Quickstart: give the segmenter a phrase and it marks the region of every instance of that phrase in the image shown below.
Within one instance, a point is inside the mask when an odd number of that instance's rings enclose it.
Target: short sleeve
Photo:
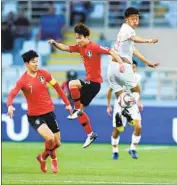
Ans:
[[[111,54],[109,53],[110,49],[111,48],[105,47],[104,47],[100,45],[95,44],[94,47],[95,51],[101,54]]]
[[[73,45],[69,46],[70,51],[71,53],[74,52],[78,52],[79,54],[79,47],[76,43],[76,45]]]
[[[136,35],[136,34],[134,30],[130,30],[127,35],[128,35],[129,40],[131,37]]]
[[[129,27],[128,27],[126,31],[126,35],[129,40],[131,37],[136,35],[135,30],[133,28]]]
[[[22,89],[23,87],[23,81],[24,80],[20,79],[16,82],[14,89],[18,90],[18,91]]]
[[[50,82],[52,80],[52,76],[51,75],[48,71],[42,70],[44,76],[47,82]]]
[[[133,29],[129,26],[124,26],[122,30],[118,33],[117,37],[117,41],[119,42],[123,42],[127,40],[131,39],[131,37],[136,35],[135,30]]]

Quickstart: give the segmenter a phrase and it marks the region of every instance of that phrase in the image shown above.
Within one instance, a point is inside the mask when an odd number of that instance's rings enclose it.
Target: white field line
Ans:
[[[74,181],[70,180],[66,181],[66,180],[61,181],[55,180],[29,180],[20,179],[16,180],[7,180],[6,183],[9,182],[15,182],[19,181],[17,182],[29,183],[33,184],[37,183],[43,185],[45,183],[56,183],[69,184],[73,183],[71,184],[85,184],[83,185],[88,184],[108,184],[106,185],[113,184],[119,184],[119,185],[123,184],[136,185],[136,184],[139,185],[143,184],[146,185],[144,184],[151,185],[168,185],[172,184],[170,185],[175,185],[175,183],[146,183],[140,182],[142,183],[128,183],[124,182],[108,181]]]
[[[167,149],[170,147],[168,146],[142,146],[138,147],[137,145],[137,150],[148,150],[146,151],[151,150],[162,150]],[[128,151],[129,149],[130,148],[126,148],[125,150],[124,148],[124,151]]]

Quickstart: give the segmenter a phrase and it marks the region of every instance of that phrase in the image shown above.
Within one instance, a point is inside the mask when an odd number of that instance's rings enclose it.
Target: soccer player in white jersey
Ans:
[[[125,10],[124,16],[125,14],[125,22],[121,27],[119,33],[118,31],[116,42],[114,48],[115,50],[119,55],[123,61],[125,70],[123,74],[118,71],[119,65],[120,64],[116,63],[110,62],[107,73],[108,81],[112,89],[116,96],[116,97],[121,99],[122,96],[124,96],[123,85],[126,89],[131,91],[131,96],[130,100],[131,102],[133,98],[137,103],[140,97],[140,89],[136,82],[134,73],[132,69],[132,57],[133,55],[137,57],[141,61],[148,66],[154,68],[160,64],[158,63],[154,63],[150,61],[146,58],[134,47],[134,43],[157,43],[158,39],[157,38],[153,38],[149,39],[136,36],[135,30],[134,29],[138,26],[139,22],[139,11],[132,7],[130,7]],[[132,138],[134,145],[138,144],[140,140],[141,136],[139,131],[141,126],[140,121],[141,119],[138,113],[137,114],[133,121],[134,122],[135,130],[134,134],[133,134]],[[133,158],[137,158],[136,150],[132,148],[131,148],[129,152]],[[124,113],[126,113],[129,119],[128,113],[128,109],[125,109]],[[133,107],[138,110],[138,108],[136,104]],[[114,58],[111,59],[114,61]]]
[[[120,105],[119,104],[117,99],[116,98],[114,102],[113,117],[112,123],[113,125],[113,129],[111,138],[112,150],[113,154],[112,155],[113,160],[117,160],[119,157],[119,152],[118,146],[120,138],[120,134],[124,129],[125,125],[126,127],[127,120],[124,116],[120,116],[122,109]],[[111,102],[112,90],[110,87],[107,94],[107,114],[111,116],[112,111]],[[133,61],[132,67],[134,72],[136,81],[140,87],[140,83],[141,77],[139,73],[137,73],[137,62]],[[132,108],[130,111],[130,116],[132,117],[136,116],[136,109]],[[132,139],[130,150],[132,149],[135,150],[136,146],[135,144],[135,147]],[[138,107],[141,111],[143,108],[143,106],[140,100],[138,106]],[[134,126],[133,125],[133,123],[130,119],[130,125]],[[141,128],[139,128],[139,132],[141,135]],[[136,155],[132,157],[135,158],[138,156]],[[126,91],[126,89],[123,90]],[[140,118],[142,117],[140,116],[139,116]]]

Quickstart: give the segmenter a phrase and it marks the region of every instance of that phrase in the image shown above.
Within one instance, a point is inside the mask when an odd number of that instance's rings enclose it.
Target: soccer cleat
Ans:
[[[58,171],[58,163],[57,159],[52,159],[51,162],[51,169],[53,173],[57,173]]]
[[[138,155],[136,151],[134,150],[129,150],[128,152],[131,156],[133,159],[138,159]]]
[[[116,152],[112,154],[112,159],[114,160],[118,160],[119,158],[119,153]]]
[[[40,164],[40,168],[42,172],[46,173],[47,171],[46,161],[42,160],[42,156],[40,153],[36,158]]]
[[[74,109],[73,114],[68,116],[67,119],[68,119],[72,120],[77,118],[78,117],[82,115],[82,111],[80,109],[76,110],[78,109]]]
[[[128,109],[125,108],[122,112],[122,115],[127,118],[127,121],[131,124],[133,124],[133,120],[128,110]]]
[[[87,136],[87,138],[83,146],[83,148],[84,148],[88,147],[91,143],[95,141],[97,138],[98,137],[96,133],[93,132],[91,136]]]

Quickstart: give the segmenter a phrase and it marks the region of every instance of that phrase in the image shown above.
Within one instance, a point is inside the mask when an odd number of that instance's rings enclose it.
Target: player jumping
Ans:
[[[112,123],[113,125],[113,130],[111,140],[113,156],[112,154],[113,161],[119,159],[119,150],[118,146],[120,138],[120,134],[124,129],[125,125],[126,127],[127,120],[125,117],[120,114],[122,110],[122,109],[117,99],[116,98],[114,102],[113,117]],[[110,87],[107,94],[107,114],[111,116],[112,111],[111,102],[112,90]],[[133,65],[133,70],[135,74],[135,79],[139,86],[140,84],[141,75],[137,73],[137,63],[134,61],[132,65]],[[135,113],[136,108],[131,108],[130,110],[129,108],[129,113],[131,116],[131,118],[135,119],[136,115],[136,111]],[[134,145],[133,141],[133,137],[132,140],[130,147],[130,152],[131,150],[133,151],[136,149],[136,145]],[[141,111],[143,108],[143,106],[140,100],[138,106],[138,107]],[[134,153],[133,158],[137,158],[138,156],[136,152],[133,152]],[[138,129],[141,134],[141,127],[137,128],[135,124],[136,129],[137,131]],[[129,124],[134,126],[132,121]],[[142,115],[138,115],[139,118],[141,118],[141,116]],[[141,123],[141,119],[139,120]],[[137,111],[138,113],[139,114],[139,111]],[[124,89],[125,91],[127,90],[125,89]]]
[[[71,96],[74,102],[75,110],[72,116],[71,115],[67,118],[72,119],[73,119],[77,118],[87,134],[87,138],[83,146],[83,148],[85,148],[89,146],[92,142],[96,140],[97,136],[97,134],[93,132],[90,122],[89,118],[85,112],[83,111],[84,107],[88,106],[100,90],[101,86],[101,84],[103,81],[101,74],[101,54],[105,54],[110,55],[115,58],[116,62],[112,62],[114,63],[118,62],[119,64],[119,68],[118,66],[117,71],[123,72],[124,70],[124,65],[120,57],[111,49],[103,47],[89,40],[90,31],[88,27],[81,23],[80,23],[75,26],[74,30],[75,32],[75,36],[77,44],[75,45],[70,46],[59,43],[53,40],[51,40],[48,42],[58,49],[63,51],[80,53],[81,58],[82,58],[86,73],[86,78],[83,80],[79,79],[70,81],[69,83],[69,87],[71,94]]]
[[[142,55],[134,46],[134,42],[137,43],[157,43],[159,39],[155,38],[149,39],[136,36],[135,31],[134,29],[138,26],[139,22],[139,11],[136,9],[132,7],[125,9],[125,23],[121,26],[120,30],[117,35],[117,39],[114,48],[121,58],[123,60],[125,69],[124,73],[121,73],[115,69],[119,67],[119,63],[116,63],[110,62],[107,73],[110,86],[115,94],[117,98],[121,99],[124,95],[123,87],[124,85],[127,90],[129,90],[133,93],[131,93],[130,102],[134,99],[137,105],[140,97],[140,89],[136,82],[134,73],[132,69],[132,58],[133,54],[135,56],[148,66],[154,68],[160,64],[158,63],[153,63],[151,62]],[[138,113],[137,112],[136,116],[133,121],[134,125],[135,131],[132,136],[132,142],[134,145],[134,149],[132,146],[129,152],[133,158],[137,158],[136,150],[135,149],[136,145],[140,142],[141,134],[140,130],[141,130],[140,114]],[[129,119],[130,117],[129,113],[127,109],[124,109],[124,116],[125,116]],[[134,105],[134,109],[138,111],[138,107]]]

